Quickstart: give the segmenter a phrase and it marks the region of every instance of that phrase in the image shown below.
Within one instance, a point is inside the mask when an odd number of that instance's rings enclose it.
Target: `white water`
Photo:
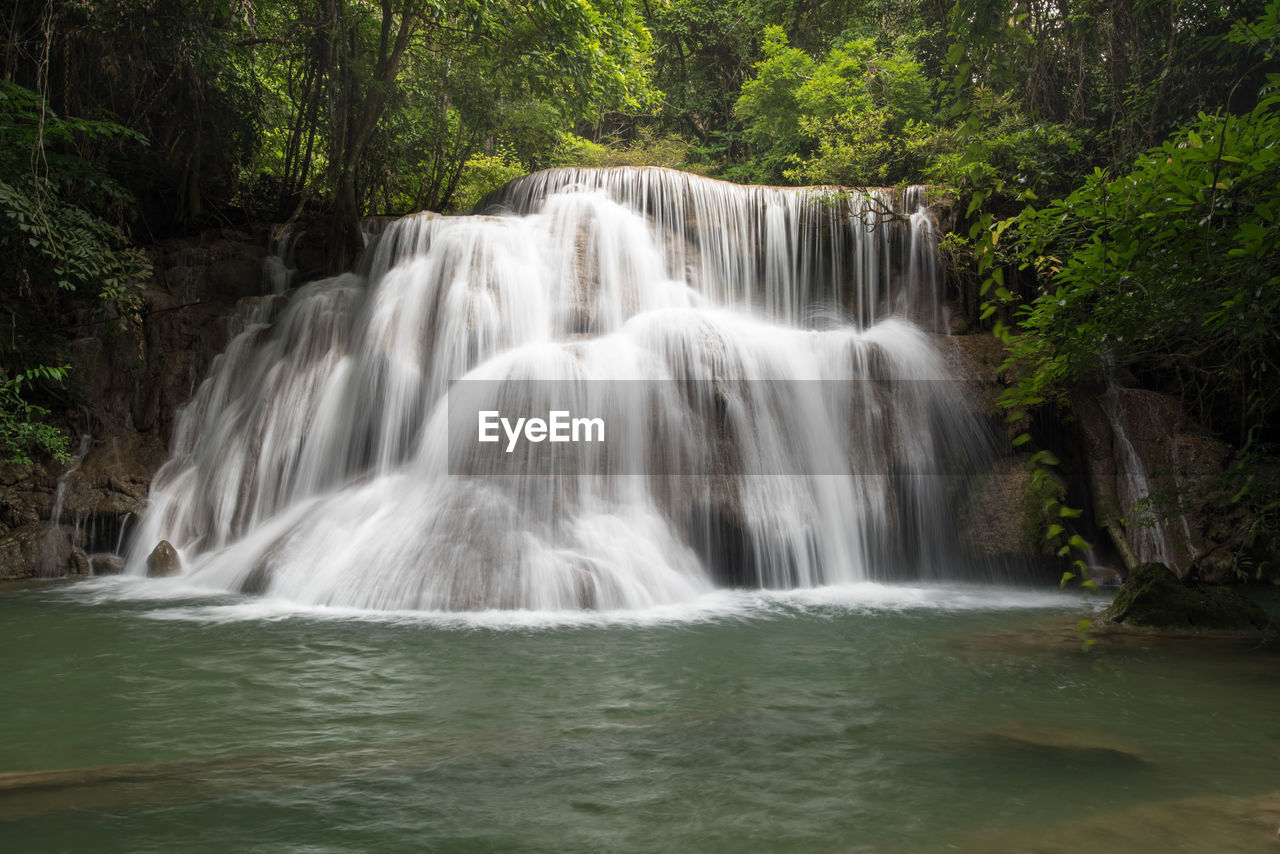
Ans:
[[[391,225],[371,249],[361,271],[302,287],[274,321],[271,300],[221,356],[176,426],[172,457],[157,477],[128,571],[143,574],[147,552],[163,538],[179,548],[188,585],[253,592],[302,604],[390,610],[644,609],[697,600],[721,585],[779,588],[954,575],[951,473],[988,451],[990,441],[966,413],[928,336],[915,323],[936,324],[940,317],[932,226],[915,191],[836,202],[809,191],[741,187],[664,170],[556,170],[517,181],[496,201],[509,214],[463,217],[415,216]],[[547,469],[488,465],[447,420],[450,382],[462,379],[480,409],[536,401],[527,380],[553,380],[615,429],[603,454],[580,453],[559,474],[513,475]]]
[[[1188,566],[1195,558],[1189,521],[1184,513],[1179,513],[1177,521],[1180,533],[1149,506],[1151,501],[1151,485],[1146,466],[1130,440],[1124,425],[1124,405],[1116,385],[1109,383],[1102,404],[1111,426],[1115,445],[1115,463],[1120,474],[1117,480],[1117,496],[1128,520],[1128,534],[1133,550],[1140,563],[1159,562],[1175,568]],[[1179,491],[1178,504],[1181,509],[1181,495]]]
[[[62,527],[64,505],[70,476],[78,470],[88,452],[92,446],[92,436],[87,433],[81,435],[77,451],[67,468],[58,479],[55,492],[55,498],[50,517],[49,527],[43,541],[42,548],[44,564],[41,569],[51,575],[58,575],[63,568],[57,565],[60,546],[64,541],[65,533]],[[77,546],[81,542],[80,531],[82,520],[78,517],[74,520],[75,530],[71,542]]]
[[[691,600],[645,608],[610,610],[555,610],[497,609],[465,611],[381,610],[302,604],[286,599],[267,597],[231,597],[173,579],[143,587],[118,576],[102,576],[57,594],[96,604],[120,602],[146,603],[145,619],[212,624],[290,620],[367,622],[432,626],[445,629],[516,631],[593,626],[628,626],[635,627],[792,618],[805,615],[993,612],[1062,610],[1074,614],[1105,609],[1110,600],[1079,591],[960,583],[917,585],[868,582],[786,590],[713,590]]]

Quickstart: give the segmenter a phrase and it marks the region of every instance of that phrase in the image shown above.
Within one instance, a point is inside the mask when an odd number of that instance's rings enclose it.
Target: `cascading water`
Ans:
[[[1180,512],[1176,520],[1164,520],[1150,506],[1152,485],[1147,473],[1147,467],[1135,448],[1125,427],[1125,404],[1116,385],[1109,381],[1103,400],[1103,408],[1111,428],[1115,450],[1115,462],[1120,475],[1116,478],[1117,494],[1125,514],[1131,521],[1128,526],[1130,544],[1138,560],[1144,563],[1157,562],[1176,568],[1189,566],[1196,556],[1191,545],[1193,538],[1186,514]],[[1176,500],[1181,509],[1181,493]],[[1172,449],[1175,463],[1177,449]]]
[[[743,187],[660,169],[564,170],[521,178],[483,204],[492,216],[412,216],[390,225],[370,249],[361,271],[304,286],[278,314],[272,300],[218,360],[176,426],[172,456],[155,480],[129,571],[143,574],[148,550],[163,538],[178,547],[189,581],[215,588],[265,593],[305,603],[388,609],[635,608],[686,600],[723,585],[780,587],[954,574],[953,475],[991,450],[988,434],[968,415],[923,327],[941,322],[933,227],[917,190],[848,196],[822,191]],[[548,444],[507,454],[501,445],[477,446],[475,413],[489,410],[542,415],[564,404],[610,425],[607,443],[548,458]]]

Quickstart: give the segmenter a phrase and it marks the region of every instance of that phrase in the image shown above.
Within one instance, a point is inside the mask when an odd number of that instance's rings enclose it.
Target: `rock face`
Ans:
[[[1035,489],[1025,455],[1012,454],[994,461],[988,470],[978,474],[967,484],[968,491],[960,503],[957,529],[960,535],[960,547],[968,555],[999,567],[1008,566],[1018,578],[1025,578],[1027,566],[1039,567],[1047,577],[1055,577],[1052,561],[1040,547],[1040,498]],[[988,420],[1000,451],[1012,450],[1012,439],[1023,428],[1006,423],[996,404],[997,397],[1013,380],[1003,369],[1006,353],[1003,343],[988,333],[953,335],[940,343],[951,369],[965,386],[965,396],[975,411]]]
[[[37,523],[6,531],[0,539],[0,580],[17,580],[38,577],[43,566],[50,562],[45,546],[46,524]],[[58,543],[59,551],[53,555],[54,562],[60,569],[59,575],[71,574],[71,543],[64,538]]]
[[[1208,498],[1206,489],[1224,469],[1230,457],[1229,448],[1186,414],[1177,397],[1114,384],[1107,387],[1077,388],[1068,407],[1049,423],[1037,424],[1036,440],[1064,459],[1057,473],[1068,505],[1090,511],[1071,528],[1096,547],[1090,561],[1108,565],[1091,567],[1097,584],[1116,581],[1113,567],[1134,568],[1146,562],[1163,562],[1180,576],[1195,567],[1201,578],[1212,581],[1234,581],[1235,560],[1248,519],[1229,518],[1232,509]],[[997,462],[991,471],[974,479],[958,520],[965,551],[990,560],[1052,563],[1038,548],[1043,521],[1037,509],[1043,502],[1033,488],[1023,455],[1014,455]],[[996,404],[997,396],[1015,380],[1003,368],[1005,347],[990,334],[952,335],[942,346],[974,406],[989,415],[993,431],[1007,443],[1029,427],[1025,422],[1006,424]],[[1280,554],[1256,556],[1262,564],[1280,563]]]
[[[0,466],[0,580],[120,571],[117,562],[102,557],[117,551],[144,506],[153,474],[164,462],[174,415],[191,397],[215,357],[244,325],[246,303],[264,298],[263,266],[268,235],[222,228],[196,237],[168,240],[149,250],[155,274],[143,293],[145,308],[140,335],[112,331],[89,315],[69,319],[84,335],[68,344],[74,366],[70,388],[79,399],[77,407],[62,414],[74,449],[77,436],[90,436],[78,464],[66,468],[53,463]],[[50,524],[56,505],[60,516]]]
[[[1231,580],[1228,568],[1237,545],[1212,518],[1222,509],[1208,506],[1203,487],[1226,467],[1230,448],[1188,417],[1175,397],[1148,390],[1114,386],[1102,391],[1078,390],[1072,397],[1073,429],[1083,452],[1095,525],[1106,531],[1130,570],[1144,562],[1163,562],[1180,575],[1196,565],[1204,578]]]
[[[1106,614],[1113,620],[1139,626],[1167,629],[1261,630],[1266,628],[1270,622],[1265,612],[1254,602],[1227,588],[1213,585],[1184,583],[1166,565],[1148,562],[1133,569]]]

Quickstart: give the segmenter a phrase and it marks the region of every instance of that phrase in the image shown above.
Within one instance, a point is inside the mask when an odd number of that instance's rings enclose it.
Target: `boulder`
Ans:
[[[92,575],[98,576],[103,575],[113,575],[122,573],[126,563],[121,556],[109,553],[96,553],[88,556]]]
[[[80,547],[72,547],[68,564],[68,575],[75,577],[86,577],[91,575],[91,564],[88,555]]]
[[[181,562],[176,549],[168,540],[161,540],[147,559],[147,577],[169,577],[181,572]]]
[[[1269,617],[1256,603],[1228,588],[1209,585],[1183,583],[1165,564],[1147,563],[1134,568],[1122,586],[1107,613],[1112,620],[1133,625],[1165,629],[1262,630],[1269,625]]]

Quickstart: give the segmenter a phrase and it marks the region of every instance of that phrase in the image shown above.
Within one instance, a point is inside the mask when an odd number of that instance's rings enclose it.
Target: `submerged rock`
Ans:
[[[161,540],[147,559],[147,577],[166,577],[178,574],[181,570],[181,561],[175,548],[168,540]]]
[[[1107,613],[1113,621],[1164,629],[1187,629],[1261,630],[1269,626],[1269,618],[1259,605],[1229,588],[1198,584],[1188,585],[1182,581],[1164,564],[1148,563],[1139,566],[1130,573]]]
[[[1014,744],[1024,747],[1100,759],[1105,758],[1128,761],[1147,762],[1146,758],[1136,749],[1115,739],[1104,733],[1091,730],[1023,722],[1009,722],[989,729],[984,734],[987,739]]]
[[[1272,832],[1280,818],[1280,792],[1234,796],[1203,796],[1143,802],[1076,811],[1048,824],[1042,822],[1023,824],[983,820],[951,836],[949,848],[969,852],[1033,851],[1037,854],[1075,854],[1084,850],[1094,854],[1128,854],[1147,850],[1164,854],[1261,854],[1278,850]]]

